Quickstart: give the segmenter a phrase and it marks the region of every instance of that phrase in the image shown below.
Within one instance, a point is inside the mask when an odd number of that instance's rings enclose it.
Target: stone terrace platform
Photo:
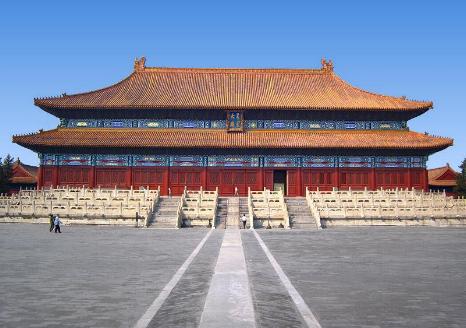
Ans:
[[[277,265],[315,317],[318,327],[464,327],[466,322],[466,233],[465,229],[424,227],[342,228],[321,231],[265,230],[255,232],[241,230],[238,236],[227,240],[224,230],[195,229],[173,230],[138,229],[119,227],[64,226],[62,235],[49,233],[47,225],[19,224],[1,224],[0,232],[0,327],[133,327],[149,309],[153,309],[154,301],[173,283],[146,327],[209,327],[205,316],[223,305],[207,300],[216,291],[211,283],[214,276],[218,285],[224,270],[243,269],[236,267],[228,268],[226,247],[233,247],[245,257],[233,256],[234,260],[245,263],[241,288],[235,289],[235,284],[230,285],[230,296],[239,289],[248,309],[234,315],[252,318],[251,327],[310,327],[310,321],[302,318],[303,308],[296,305],[294,297],[275,269]],[[260,245],[260,239],[276,261],[275,267]]]

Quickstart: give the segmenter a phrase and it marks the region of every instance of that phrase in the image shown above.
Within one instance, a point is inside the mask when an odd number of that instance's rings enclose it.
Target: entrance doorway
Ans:
[[[273,175],[273,189],[274,191],[283,190],[284,195],[288,194],[287,193],[287,171],[285,170],[274,170]]]

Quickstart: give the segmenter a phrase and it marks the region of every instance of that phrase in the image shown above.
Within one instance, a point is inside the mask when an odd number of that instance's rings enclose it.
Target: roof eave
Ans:
[[[145,150],[156,149],[205,149],[205,148],[222,150],[223,149],[257,149],[259,146],[250,146],[226,147],[209,145],[207,146],[198,146],[198,145],[178,147],[166,147],[142,145],[132,147],[127,145],[98,146],[94,145],[45,145],[42,143],[35,143],[25,142],[18,140],[14,140],[13,142],[21,146],[36,152],[43,152],[52,149],[62,149],[64,150],[73,149],[92,148],[97,150],[120,149],[147,149]],[[427,147],[347,147],[314,147],[298,146],[286,149],[305,150],[322,150],[337,151],[348,150],[357,152],[358,151],[378,150],[395,152],[400,151],[414,151],[429,155],[440,151],[447,148],[452,145],[441,145],[443,146]],[[261,149],[285,149],[282,147],[261,147]]]
[[[411,118],[418,116],[433,108],[432,105],[428,105],[415,108],[375,108],[369,107],[365,108],[361,107],[299,107],[273,106],[250,106],[246,107],[238,106],[192,106],[188,107],[184,106],[154,106],[150,105],[112,106],[69,106],[48,104],[35,101],[35,105],[47,112],[55,116],[57,111],[66,110],[116,110],[132,110],[136,109],[151,110],[241,110],[245,111],[250,110],[274,110],[297,111],[339,111],[362,112],[395,112],[412,113]]]

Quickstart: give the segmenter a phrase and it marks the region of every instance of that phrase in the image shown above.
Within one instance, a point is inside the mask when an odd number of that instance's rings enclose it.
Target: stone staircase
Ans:
[[[216,221],[216,227],[219,229],[237,229],[243,226],[240,221],[241,215],[245,214],[249,218],[248,205],[248,197],[219,197],[218,202]],[[247,224],[247,228],[249,228],[249,220],[248,220]]]
[[[238,217],[240,217],[244,214],[245,214],[247,218],[249,218],[249,212],[248,207],[248,198],[246,197],[240,197],[239,200],[239,213]],[[241,227],[242,229],[242,223],[241,223],[238,218],[238,223]],[[248,220],[246,226],[248,229],[249,225],[249,219]]]
[[[285,201],[287,205],[288,212],[290,220],[290,224],[292,228],[299,229],[317,230],[316,222],[310,211],[305,197],[285,197]]]
[[[220,197],[218,198],[217,209],[216,220],[215,225],[217,229],[224,229],[227,221],[228,213],[228,198],[224,197]]]
[[[148,225],[153,228],[177,228],[177,213],[178,207],[180,203],[180,197],[160,197],[158,204],[156,206],[151,219]]]
[[[228,206],[227,213],[226,228],[229,229],[238,229],[239,227],[239,197],[228,197]]]

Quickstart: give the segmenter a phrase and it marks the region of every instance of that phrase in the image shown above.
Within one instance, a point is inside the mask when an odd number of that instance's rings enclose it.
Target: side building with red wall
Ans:
[[[435,191],[444,192],[448,195],[451,196],[455,195],[454,189],[457,184],[457,178],[459,173],[452,169],[448,163],[445,166],[431,169],[428,169],[428,186],[429,190]]]
[[[134,72],[118,83],[96,91],[34,100],[37,106],[61,120],[57,129],[13,137],[13,141],[38,153],[41,161],[38,186],[74,186],[136,188],[143,186],[161,187],[162,194],[180,194],[184,188],[213,190],[218,187],[222,195],[233,195],[236,187],[241,195],[246,195],[248,187],[254,190],[283,188],[288,196],[303,196],[307,186],[311,189],[330,190],[334,187],[342,189],[412,188],[427,189],[428,184],[426,164],[429,155],[453,144],[451,139],[409,131],[408,121],[432,108],[432,102],[416,101],[375,94],[353,87],[334,74],[333,63],[323,60],[321,69],[240,69],[156,68],[146,67],[144,58],[135,61]]]
[[[37,187],[37,183],[39,170],[40,169],[36,166],[29,165],[22,163],[19,159],[13,163],[12,170],[12,175],[9,182],[9,192],[10,194],[19,192],[19,190],[24,189],[34,189]]]

